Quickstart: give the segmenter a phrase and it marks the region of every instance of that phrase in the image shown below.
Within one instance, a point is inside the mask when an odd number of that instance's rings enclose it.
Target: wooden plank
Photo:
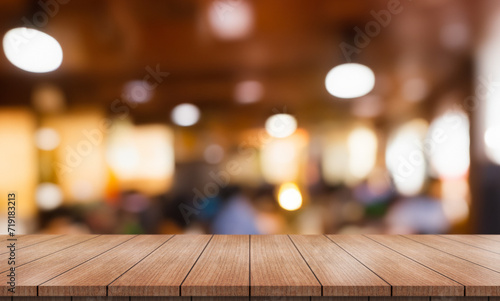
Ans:
[[[467,296],[500,296],[500,273],[495,272],[478,265],[451,255],[411,240],[401,236],[375,235],[369,235],[368,237],[408,257],[445,276],[450,278],[466,287],[465,291]]]
[[[212,237],[208,235],[183,235],[181,236],[175,236],[155,251],[108,286],[108,296],[180,296],[180,286]]]
[[[175,297],[169,296],[171,297],[166,296],[164,297],[130,297],[131,300],[129,301],[190,301],[191,298],[189,297],[178,297],[180,296]],[[121,298],[119,297],[112,297],[115,298]]]
[[[405,235],[405,237],[426,245],[469,261],[500,272],[500,254],[495,253],[458,242],[434,235]]]
[[[62,235],[22,235],[14,237],[17,238],[16,245],[16,249],[18,250],[22,249],[44,242],[60,237],[62,237]],[[1,255],[9,253],[9,251],[2,251],[0,254]],[[6,238],[5,241],[5,245],[8,245],[8,242]]]
[[[216,296],[198,297],[194,296],[191,301],[249,301],[249,297],[235,296]],[[183,298],[187,298],[189,297],[185,297]],[[248,286],[247,289],[248,291]]]
[[[392,286],[392,296],[464,296],[464,286],[441,275],[408,258],[393,251],[366,237],[354,235],[350,236],[346,235],[329,235],[328,237]]]
[[[57,277],[40,285],[38,292],[39,296],[107,296],[107,286],[129,269],[172,237],[171,235],[142,235],[133,238],[100,256],[96,257],[73,269],[60,275]]]
[[[371,300],[369,301],[429,301],[430,298],[428,297],[374,297],[369,299]],[[445,298],[450,298],[450,297],[438,297],[439,298],[444,298],[442,301],[446,301],[447,299]],[[456,297],[457,298],[464,298],[462,297]],[[451,297],[452,298],[456,298],[455,297]]]
[[[13,297],[13,301],[71,301],[71,297]],[[8,297],[9,299],[10,301],[10,297]]]
[[[70,236],[60,236],[53,239],[44,241],[19,250],[18,248],[16,251],[16,267],[18,268],[28,263],[50,255],[60,251],[64,249],[84,242],[85,241],[99,237],[96,235],[79,235],[74,237]],[[0,255],[0,273],[8,271],[10,267],[8,263],[9,253]]]
[[[250,264],[251,276],[251,296],[321,296],[321,285],[313,274],[300,254],[297,250],[288,236],[284,235],[252,235],[250,242],[251,252],[250,250],[251,260]]]
[[[431,301],[488,301],[488,297],[431,297]],[[492,299],[491,299],[489,300],[494,300]]]
[[[323,296],[391,296],[391,286],[330,240],[322,235],[291,235],[290,237],[322,285],[323,287]]]
[[[313,297],[312,296],[311,301],[367,301],[370,299],[367,297],[329,297],[323,296],[325,297]]]
[[[92,297],[88,296],[84,297],[80,297],[76,296],[71,298],[71,301],[130,301],[129,298],[130,297],[113,297],[105,296],[107,297],[100,296],[96,296]]]
[[[487,250],[492,252],[499,253],[500,253],[500,241],[485,239],[481,237],[474,235],[440,235],[440,237],[446,238],[452,240],[463,243],[468,245]]]
[[[252,301],[310,301],[310,298],[312,297],[308,297],[298,296],[300,297],[294,296],[287,296],[289,297],[281,296],[283,297],[275,296],[269,296],[265,297],[261,296],[251,296],[250,299]],[[219,301],[223,301],[225,300],[221,300]],[[240,300],[235,300],[238,301]]]
[[[500,235],[477,235],[477,236],[487,239],[493,240],[500,241]]]
[[[20,296],[37,296],[37,286],[57,276],[114,247],[132,238],[134,236],[124,235],[103,235],[65,249],[61,251],[24,265],[20,267],[16,268],[17,279],[16,280],[16,291],[15,295]],[[5,282],[0,284],[0,296],[10,296],[13,294],[8,291],[9,286]],[[81,240],[78,235],[70,237],[76,240]],[[7,273],[1,273],[0,277],[6,277]]]
[[[181,295],[186,296],[249,296],[250,277],[249,266],[249,241],[250,237],[247,235],[215,235],[181,286]]]

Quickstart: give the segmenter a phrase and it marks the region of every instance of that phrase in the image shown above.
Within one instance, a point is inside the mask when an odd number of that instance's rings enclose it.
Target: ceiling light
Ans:
[[[235,88],[235,97],[236,101],[243,104],[247,104],[256,102],[260,100],[263,94],[263,87],[261,83],[257,81],[252,80],[249,80],[238,83]]]
[[[180,126],[191,126],[197,123],[200,117],[200,110],[196,106],[192,104],[184,103],[185,104],[180,104],[174,108],[171,114],[171,118],[174,123]]]
[[[124,87],[123,92],[124,98],[128,101],[132,103],[146,103],[151,99],[153,95],[153,91],[154,87],[146,81],[138,80],[134,80],[126,83]]]
[[[228,40],[241,38],[247,36],[251,31],[253,24],[253,10],[249,3],[245,1],[214,1],[209,8],[208,15],[208,20],[213,32],[217,37]]]
[[[339,98],[355,98],[363,96],[369,93],[373,89],[375,82],[375,77],[373,71],[369,68],[363,65],[355,63],[347,63],[335,67],[328,72],[325,81],[327,91],[332,95]]]
[[[12,64],[21,69],[29,72],[42,73],[53,71],[57,69],[62,64],[63,54],[62,49],[58,41],[46,33],[33,29],[22,27],[9,30],[4,36],[3,41],[3,46],[4,52],[7,58]]]
[[[291,135],[296,131],[297,127],[297,123],[296,119],[292,115],[286,114],[276,114],[269,117],[266,122],[265,125],[266,130],[269,135],[276,138],[283,138],[287,137]]]

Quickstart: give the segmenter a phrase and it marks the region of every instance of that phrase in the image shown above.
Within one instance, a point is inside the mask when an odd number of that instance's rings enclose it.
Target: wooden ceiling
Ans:
[[[69,106],[81,104],[91,104],[109,108],[111,102],[120,97],[126,81],[144,78],[146,66],[157,66],[171,75],[156,89],[152,101],[137,107],[132,113],[138,122],[168,121],[168,115],[172,107],[183,102],[191,102],[199,105],[202,110],[246,126],[258,125],[277,108],[281,110],[286,105],[287,110],[309,122],[336,117],[351,118],[351,103],[329,96],[324,87],[324,77],[330,68],[345,61],[338,45],[343,41],[353,44],[356,27],[363,28],[374,19],[373,13],[386,9],[390,1],[346,0],[248,0],[254,11],[254,25],[250,35],[241,39],[229,41],[219,39],[211,33],[206,19],[209,0],[128,0],[72,0],[63,5],[43,29],[60,42],[64,52],[64,62],[58,70],[47,74],[32,74],[19,70],[8,62],[4,55],[0,55],[0,105],[29,105],[31,92],[37,84],[48,82],[60,86],[66,95]],[[478,5],[471,1],[433,0],[410,1],[400,0],[403,12],[392,16],[391,22],[364,48],[356,59],[374,69],[378,83],[372,93],[382,99],[385,108],[379,120],[395,119],[414,114],[429,114],[436,100],[464,86],[471,78],[471,61],[477,24]],[[32,18],[40,8],[38,1],[9,0],[0,2],[0,32],[22,25],[22,17]],[[263,82],[265,92],[261,102],[244,106],[236,103],[233,94],[234,87],[240,80],[253,79]],[[402,100],[401,91],[402,80],[411,72],[426,79],[429,88],[424,100],[416,104]],[[442,27],[450,23],[464,24],[469,31],[465,45],[451,49],[442,44]]]

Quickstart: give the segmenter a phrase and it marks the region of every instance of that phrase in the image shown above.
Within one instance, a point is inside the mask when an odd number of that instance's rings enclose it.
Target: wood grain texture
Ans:
[[[431,301],[488,301],[488,297],[431,297]]]
[[[110,250],[60,275],[55,278],[40,285],[38,292],[38,296],[106,296],[107,292],[107,286],[133,266],[169,239],[171,235],[142,235],[137,236]]]
[[[498,241],[500,241],[500,235],[477,235],[477,236],[487,239]]]
[[[19,235],[21,236],[16,236],[17,240],[16,242],[17,246],[17,250],[23,249],[37,244],[43,242],[51,240],[63,236],[61,235]],[[8,249],[5,252],[3,248],[0,254],[1,255],[9,253]],[[7,247],[9,241],[6,239],[2,240]]]
[[[264,236],[252,235],[250,241],[251,253],[251,263],[250,267],[251,273],[251,296],[321,296],[321,285],[312,272],[288,236],[282,235],[268,235]]]
[[[392,286],[392,296],[464,296],[464,287],[458,283],[447,278],[406,257],[395,252],[366,237],[361,236],[333,235],[327,236],[342,248],[348,252],[375,273],[382,278]]]
[[[491,240],[487,239],[474,235],[440,235],[440,237],[446,238],[452,240],[483,249],[500,254],[500,241]]]
[[[18,236],[17,246],[16,293],[13,297],[0,297],[0,301],[72,301],[58,296],[72,296],[75,301],[344,301],[357,301],[414,300],[440,300],[487,301],[500,301],[496,296],[500,296],[500,241],[482,236],[458,235],[450,236],[428,235],[413,235],[395,236],[383,235],[349,236],[294,235],[230,236],[188,235],[171,236],[150,235],[132,236],[114,235],[35,236]],[[0,284],[0,295],[11,296],[6,281]],[[7,269],[7,254],[0,254],[0,268]],[[0,277],[7,278],[4,271]]]
[[[371,300],[369,301],[429,301],[430,298],[428,297],[374,297],[369,299]],[[459,298],[463,298],[461,297],[456,297]],[[447,298],[449,297],[444,297]]]
[[[275,296],[265,296],[267,297],[259,296],[251,296],[250,299],[252,301],[310,301],[311,297],[293,296],[281,296],[283,297]],[[222,300],[221,300],[219,301],[224,301]]]
[[[96,296],[90,297],[92,296],[80,297],[76,296],[71,298],[71,301],[130,301],[129,299],[131,298],[127,297],[112,297],[104,296],[106,297],[100,296]],[[150,300],[153,301],[155,300]]]
[[[486,250],[475,247],[435,235],[405,235],[405,237],[445,252],[469,261],[500,272],[500,254],[491,252]]]
[[[387,283],[326,237],[322,235],[291,235],[290,237],[308,264],[311,269],[319,280],[323,287],[323,296],[391,296],[391,287]]]
[[[249,296],[250,278],[249,235],[215,235],[181,286],[181,295],[186,296]]]
[[[132,238],[133,236],[124,235],[116,236],[107,236],[99,236],[68,248],[54,254],[26,264],[16,269],[17,273],[16,286],[16,296],[37,296],[37,286],[71,269],[100,254]],[[5,282],[0,284],[0,296],[10,296],[13,294],[8,291],[9,286]],[[69,237],[80,242],[81,238],[77,235]],[[6,273],[1,273],[0,277],[6,277]]]
[[[175,236],[108,286],[108,296],[180,296],[180,286],[212,237],[208,235],[183,235],[181,236]]]
[[[445,276],[467,287],[465,291],[467,296],[499,296],[500,292],[500,273],[495,272],[478,265],[451,255],[411,240],[401,236],[373,235],[369,235],[368,237],[408,257]]]
[[[70,247],[98,237],[97,235],[80,235],[76,236],[60,236],[53,239],[43,241],[36,244],[19,249],[16,250],[17,255],[16,262],[16,267],[20,267],[28,263],[53,254]],[[0,255],[0,273],[5,272],[10,268],[8,261],[10,254],[9,253]]]
[[[235,296],[215,296],[199,297],[196,296],[192,297],[191,301],[249,301],[249,297]]]
[[[13,301],[71,301],[71,297],[13,297]]]
[[[324,297],[313,297],[312,296],[311,301],[367,301],[370,299],[367,297],[328,297],[322,296]]]
[[[163,296],[165,297],[132,297],[131,296],[130,301],[191,301],[191,297],[182,297],[176,296],[178,297],[167,296]],[[116,297],[114,298],[118,298],[120,297]]]

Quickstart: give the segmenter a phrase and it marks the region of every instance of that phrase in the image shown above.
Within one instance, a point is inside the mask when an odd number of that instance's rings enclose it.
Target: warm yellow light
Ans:
[[[364,179],[371,171],[375,165],[377,152],[377,138],[373,130],[365,127],[355,128],[350,134],[348,138],[349,160],[349,170],[352,175],[353,176],[358,179]]]
[[[114,133],[108,138],[107,161],[112,170],[115,174],[122,188],[127,189],[133,189],[146,194],[153,195],[164,192],[170,187],[175,165],[174,161],[173,134],[169,127],[164,125],[156,124],[137,126],[130,124],[117,124]]]
[[[60,139],[59,134],[54,129],[50,128],[41,128],[36,131],[35,136],[35,140],[36,144],[39,149],[49,151],[54,149],[59,145]]]
[[[302,196],[299,189],[297,185],[293,183],[285,183],[280,186],[278,194],[278,201],[280,206],[284,209],[290,211],[294,211],[298,209],[302,206]]]
[[[60,206],[63,202],[63,195],[62,191],[58,185],[52,183],[43,183],[39,184],[36,190],[36,202],[39,208],[43,210],[48,210],[46,211],[52,210]]]
[[[469,121],[467,115],[461,111],[449,111],[434,120],[429,129],[426,140],[426,150],[429,156],[429,160],[434,172],[441,178],[451,179],[456,178],[460,178],[466,175],[468,171],[470,163],[470,157],[469,150],[470,146],[469,127]]]
[[[266,120],[265,127],[268,134],[273,137],[278,138],[285,138],[290,136],[296,131],[297,127],[297,121],[293,115],[287,114],[276,114],[271,116]]]
[[[424,140],[428,125],[426,121],[421,119],[416,119],[404,124],[393,133],[391,135],[389,139],[385,158],[387,167],[394,181],[395,187],[401,194],[409,196],[415,195],[419,193],[425,184],[427,172],[424,150]]]
[[[342,130],[343,126],[335,127],[341,130],[331,130],[325,137],[323,142],[324,146],[322,154],[321,165],[322,176],[325,182],[331,185],[336,185],[346,182],[348,177],[348,162],[344,158],[348,158],[348,149],[345,142],[347,134]]]
[[[19,201],[16,203],[17,209],[16,218],[19,218],[19,222],[29,228],[26,230],[33,230],[34,223],[32,218],[36,211],[35,196],[35,189],[39,174],[37,154],[34,142],[34,136],[36,121],[35,117],[28,109],[0,108],[0,142],[2,146],[0,150],[0,187],[0,194],[4,199],[4,205],[0,207],[0,214],[7,217],[7,194],[13,191],[17,192]]]
[[[51,166],[57,177],[57,182],[63,194],[63,198],[64,202],[89,202],[103,198],[106,189],[107,177],[104,152],[106,133],[102,126],[104,116],[100,110],[87,108],[83,109],[76,109],[65,114],[49,116],[43,119],[41,124],[43,128],[50,128],[57,132],[59,140],[59,144],[54,150],[54,160]],[[84,186],[83,193],[75,193],[83,191],[80,188],[83,182],[89,183]]]
[[[366,178],[371,172],[376,164],[377,156],[378,142],[376,134],[373,129],[367,126],[360,126],[352,128],[350,124],[336,124],[330,126],[329,132],[324,136],[321,164],[323,177],[326,183],[333,185],[337,185],[343,183],[351,186]]]
[[[272,139],[264,144],[261,150],[261,168],[264,179],[269,183],[276,184],[297,181],[300,175],[301,170],[303,170],[305,162],[305,151],[307,144],[307,135],[302,131],[298,131],[298,132],[289,137],[283,138]]]

